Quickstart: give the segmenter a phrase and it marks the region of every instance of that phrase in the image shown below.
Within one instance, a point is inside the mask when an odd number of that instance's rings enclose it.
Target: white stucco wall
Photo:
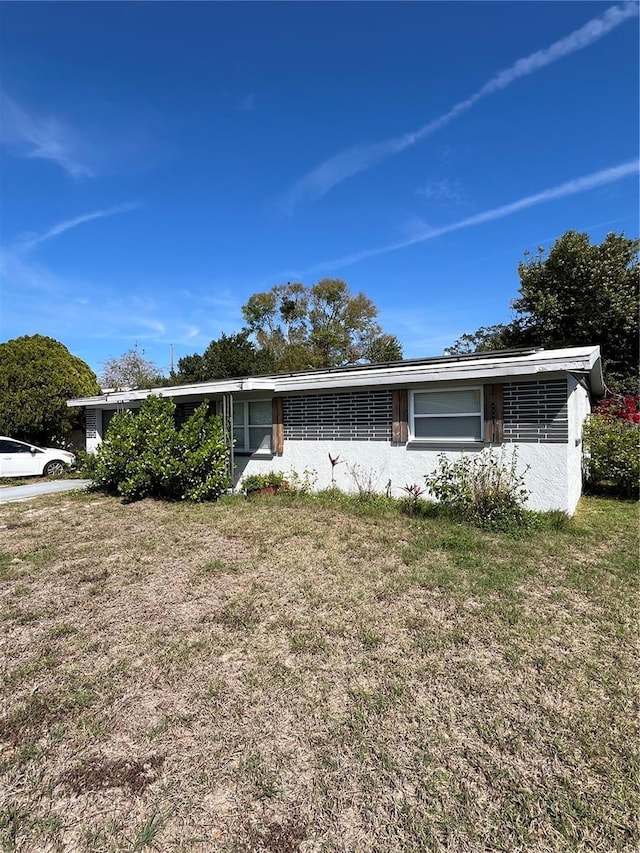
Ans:
[[[343,491],[357,491],[357,486],[350,470],[357,466],[360,478],[366,480],[370,477],[376,491],[384,493],[390,479],[392,496],[400,497],[406,494],[402,489],[404,485],[417,483],[424,487],[424,476],[434,471],[442,448],[432,449],[421,447],[392,446],[389,442],[363,442],[298,441],[286,440],[283,455],[270,458],[236,457],[236,481],[241,489],[242,478],[246,475],[280,471],[286,474],[292,470],[301,475],[305,469],[317,471],[316,489],[323,489],[331,486],[331,466],[328,455],[340,455],[341,463],[335,467],[335,483]],[[568,489],[567,448],[564,443],[552,444],[519,443],[505,445],[508,460],[514,447],[518,455],[518,469],[525,472],[525,486],[532,492],[526,507],[540,511],[559,509],[568,512],[574,511]],[[460,456],[461,451],[450,448],[445,452],[453,458]],[[470,450],[465,452],[476,453],[480,450]],[[493,448],[499,454],[501,448]]]
[[[241,487],[242,478],[249,474],[280,471],[286,474],[293,470],[302,476],[305,469],[317,472],[316,489],[328,488],[331,483],[331,466],[328,455],[339,455],[341,462],[335,469],[335,485],[346,491],[357,491],[353,468],[363,482],[370,480],[376,490],[383,493],[391,479],[391,494],[395,497],[404,496],[403,486],[415,483],[424,486],[424,476],[436,470],[439,454],[445,450],[442,446],[430,448],[423,445],[393,445],[387,441],[358,441],[296,440],[286,439],[283,456],[248,457],[236,455],[235,487]],[[518,468],[525,473],[525,484],[531,495],[527,505],[530,509],[541,511],[557,509],[573,514],[580,496],[582,483],[582,456],[581,427],[589,408],[588,393],[571,375],[568,379],[568,444],[523,442],[505,444],[508,459],[514,447],[518,453]],[[94,452],[102,441],[103,425],[102,410],[92,409],[95,414],[95,435],[90,436],[87,428],[87,451]],[[458,457],[462,451],[458,446],[450,445],[445,452],[452,457]],[[470,454],[480,452],[481,446],[464,450]]]
[[[518,452],[518,466],[521,471],[530,466],[525,475],[525,486],[530,492],[527,508],[538,511],[561,510],[570,514],[575,510],[570,507],[567,472],[567,449],[564,443],[520,443],[516,445]]]
[[[568,435],[567,458],[568,496],[569,513],[573,514],[581,494],[583,475],[583,460],[582,427],[585,419],[590,412],[591,406],[589,395],[585,387],[573,376],[569,376],[567,380],[568,386]]]

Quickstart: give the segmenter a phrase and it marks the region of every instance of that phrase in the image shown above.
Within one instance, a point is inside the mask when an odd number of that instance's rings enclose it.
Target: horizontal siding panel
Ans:
[[[506,441],[514,441],[544,443],[567,443],[568,434],[567,385],[565,380],[542,380],[504,383],[504,436]]]
[[[392,411],[392,391],[377,391],[365,392],[359,391],[330,394],[306,395],[295,395],[283,398],[284,418],[284,440],[383,441],[391,441]]]
[[[85,415],[86,439],[95,439],[97,436],[97,414],[95,409],[87,409]]]

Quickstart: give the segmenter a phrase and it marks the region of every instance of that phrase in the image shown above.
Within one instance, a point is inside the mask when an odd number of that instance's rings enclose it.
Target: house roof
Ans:
[[[101,408],[143,400],[153,391],[174,398],[256,391],[263,391],[271,394],[378,386],[414,385],[431,382],[468,380],[477,381],[498,381],[525,376],[539,376],[551,373],[571,373],[586,376],[595,395],[604,394],[604,387],[599,346],[591,346],[548,350],[537,348],[498,351],[407,360],[396,362],[346,366],[327,369],[246,377],[157,388],[108,391],[93,397],[73,399],[66,402],[71,408],[81,406]]]

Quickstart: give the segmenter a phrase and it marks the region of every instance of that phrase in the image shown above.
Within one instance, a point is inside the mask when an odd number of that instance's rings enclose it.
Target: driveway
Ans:
[[[2,488],[0,485],[0,503],[28,500],[42,495],[73,490],[83,489],[91,483],[91,480],[85,479],[75,479],[73,480],[60,480],[8,487]]]

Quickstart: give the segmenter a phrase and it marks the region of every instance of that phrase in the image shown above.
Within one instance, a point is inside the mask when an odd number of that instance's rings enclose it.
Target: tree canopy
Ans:
[[[511,323],[481,328],[474,333],[463,335],[447,351],[451,353],[477,351],[524,346],[541,346],[548,348],[597,344],[601,346],[606,377],[609,383],[631,388],[637,385],[639,324],[638,255],[640,241],[610,232],[601,244],[591,244],[588,234],[568,231],[555,242],[547,255],[540,248],[534,257],[527,254],[518,267],[520,282],[519,296],[511,303],[516,315]]]
[[[384,333],[373,339],[367,347],[365,353],[365,360],[370,363],[378,363],[399,361],[403,359],[403,351],[402,346],[398,338],[393,335]]]
[[[140,351],[136,345],[118,357],[111,357],[102,363],[103,369],[100,375],[100,380],[103,387],[120,390],[124,388],[147,388],[156,387],[163,384],[165,379],[159,366],[153,361],[144,357],[144,350]]]
[[[366,360],[393,352],[393,359],[402,358],[402,349],[397,339],[383,333],[377,321],[378,310],[372,301],[363,293],[352,294],[343,280],[325,278],[310,287],[298,282],[275,286],[269,291],[254,294],[242,308],[244,318],[260,349],[268,351],[278,370],[298,370],[336,366]]]
[[[173,374],[172,381],[177,384],[210,381],[220,379],[268,373],[273,369],[273,363],[268,352],[258,350],[249,337],[251,332],[244,328],[241,332],[228,336],[223,333],[220,338],[211,342],[202,355],[196,353],[179,359],[177,372]]]
[[[361,361],[373,363],[402,360],[402,345],[395,336],[384,333],[376,320],[378,309],[364,293],[352,294],[343,280],[323,279],[312,286],[296,283],[275,286],[268,291],[253,294],[241,309],[247,325],[237,333],[213,340],[202,354],[196,353],[179,359],[177,371],[171,376],[171,383],[188,383],[287,371],[293,372],[341,365]]]
[[[49,337],[37,334],[32,336],[23,336],[0,344],[0,433],[37,444],[61,443],[69,437],[77,412],[65,406],[67,399],[94,395],[100,392],[95,374],[85,362],[70,353],[63,344]]]

